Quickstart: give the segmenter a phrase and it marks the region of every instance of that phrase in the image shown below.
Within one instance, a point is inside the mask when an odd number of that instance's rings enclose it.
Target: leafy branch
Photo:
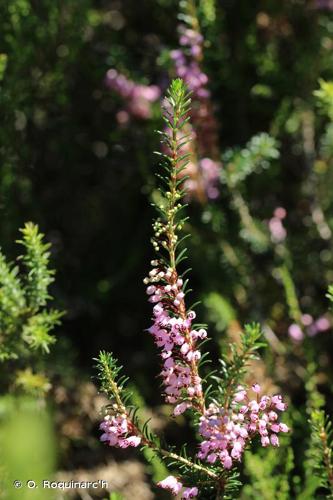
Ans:
[[[311,427],[311,431],[310,446],[308,451],[308,455],[310,460],[308,464],[312,471],[319,479],[319,485],[327,490],[327,498],[333,498],[333,466],[332,457],[333,435],[332,424],[328,417],[322,409],[316,409],[311,412],[309,423]]]
[[[236,343],[229,344],[230,352],[225,354],[224,358],[220,360],[221,368],[221,375],[212,377],[218,384],[219,399],[220,399],[224,408],[228,408],[232,398],[243,378],[246,373],[247,366],[250,360],[258,359],[258,350],[262,347],[266,345],[262,340],[262,332],[259,324],[254,323],[245,325],[245,330],[241,335],[241,344],[238,351]]]
[[[0,251],[0,364],[10,360],[20,359],[20,371],[11,370],[6,382],[29,392],[31,388],[38,390],[38,380],[41,393],[45,393],[49,383],[42,373],[33,374],[32,368],[34,364],[41,365],[39,353],[49,353],[50,347],[56,340],[51,332],[60,322],[63,312],[53,309],[48,309],[47,305],[51,297],[49,293],[49,286],[54,280],[54,270],[50,268],[50,244],[44,242],[44,236],[35,224],[29,222],[20,230],[23,238],[17,242],[24,247],[24,254],[17,258],[16,264],[9,263],[4,254]],[[30,374],[25,377],[21,374]]]

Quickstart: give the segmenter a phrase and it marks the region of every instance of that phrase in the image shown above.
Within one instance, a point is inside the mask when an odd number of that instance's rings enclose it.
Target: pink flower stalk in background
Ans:
[[[203,35],[180,24],[179,31],[179,42],[181,49],[173,50],[170,54],[175,66],[176,75],[183,79],[192,93],[191,121],[195,134],[194,160],[186,172],[190,177],[185,186],[190,196],[194,196],[203,201],[203,196],[213,200],[219,196],[219,174],[220,168],[217,127],[210,98],[210,92],[207,88],[208,77],[202,70],[200,65],[203,55]]]
[[[203,56],[203,36],[198,32],[183,25],[179,25],[179,42],[180,48],[169,52],[174,64],[176,75],[182,78],[191,92],[193,105],[190,112],[192,124],[188,124],[186,133],[190,135],[192,139],[189,146],[192,157],[185,174],[190,178],[183,183],[189,198],[194,198],[203,203],[208,199],[215,200],[219,195],[219,173],[222,166],[220,162],[220,154],[218,146],[217,124],[214,116],[212,104],[210,98],[210,92],[207,88],[208,76],[201,70],[201,63]],[[146,85],[138,84],[124,76],[115,69],[110,69],[106,76],[106,85],[125,100],[125,108],[117,112],[116,116],[119,125],[126,125],[132,116],[136,118],[146,120],[152,117],[152,104],[161,97],[161,89],[155,85]]]
[[[159,87],[155,85],[148,85],[138,84],[133,81],[128,79],[123,75],[119,73],[114,69],[110,69],[107,73],[106,78],[106,85],[124,99],[126,104],[125,110],[119,111],[117,117],[119,123],[123,124],[129,121],[130,116],[140,119],[147,119],[152,117],[152,104],[160,98],[161,92]]]

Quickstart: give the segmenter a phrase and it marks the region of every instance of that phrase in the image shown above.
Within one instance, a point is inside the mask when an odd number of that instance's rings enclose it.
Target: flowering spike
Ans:
[[[120,376],[120,369],[110,354],[101,353],[98,366],[103,389],[111,399],[107,414],[100,427],[104,432],[101,439],[112,446],[125,447],[142,445],[166,460],[168,465],[178,472],[178,476],[170,475],[158,483],[160,487],[184,499],[197,497],[206,498],[214,491],[219,499],[230,494],[239,487],[238,472],[231,469],[242,459],[244,450],[255,437],[259,437],[263,446],[279,446],[278,434],[288,432],[289,428],[278,420],[278,412],[282,412],[287,408],[280,395],[271,396],[261,395],[260,384],[253,384],[251,393],[245,386],[240,386],[248,361],[254,358],[262,344],[260,327],[254,324],[245,327],[239,352],[235,344],[230,345],[231,355],[221,362],[221,377],[207,375],[207,391],[203,391],[199,367],[205,356],[201,356],[200,345],[207,341],[207,333],[204,325],[194,323],[196,316],[193,308],[188,308],[185,302],[188,280],[183,278],[187,271],[179,273],[178,266],[186,256],[186,249],[182,248],[182,238],[178,237],[186,219],[181,217],[184,178],[181,174],[188,161],[188,155],[182,153],[182,146],[187,143],[186,130],[190,108],[190,98],[183,81],[178,78],[171,83],[164,104],[164,119],[167,127],[161,136],[165,151],[162,155],[162,166],[166,173],[163,180],[167,187],[162,193],[162,198],[157,207],[158,217],[153,223],[154,235],[152,241],[157,255],[151,262],[151,269],[144,281],[148,298],[153,307],[153,324],[148,330],[161,350],[163,390],[166,401],[174,406],[173,415],[178,416],[190,409],[194,410],[200,438],[199,450],[194,459],[188,459],[185,445],[179,454],[161,448],[158,440],[150,434],[147,425],[141,426],[135,412],[126,409],[126,402],[129,398],[124,387],[126,380]]]
[[[190,109],[190,98],[182,79],[176,79],[171,83],[164,106],[164,119],[168,127],[166,132],[162,135],[162,142],[167,148],[168,153],[164,155],[169,175],[168,188],[164,193],[164,200],[158,208],[161,216],[154,222],[154,232],[153,245],[157,252],[164,251],[164,259],[158,259],[144,282],[148,285],[147,290],[149,300],[153,305],[153,324],[148,331],[152,334],[157,345],[161,350],[161,356],[163,363],[162,375],[166,401],[175,405],[174,414],[178,415],[188,408],[192,407],[203,413],[205,406],[201,382],[198,370],[198,365],[201,355],[198,346],[198,342],[206,337],[206,331],[202,329],[198,331],[193,329],[192,324],[195,317],[194,311],[188,311],[185,302],[185,291],[184,282],[178,273],[177,267],[186,257],[186,249],[178,250],[179,239],[178,234],[183,227],[184,221],[179,214],[184,207],[181,201],[182,195],[179,176],[188,160],[188,155],[181,155],[179,145],[187,142],[182,132]]]

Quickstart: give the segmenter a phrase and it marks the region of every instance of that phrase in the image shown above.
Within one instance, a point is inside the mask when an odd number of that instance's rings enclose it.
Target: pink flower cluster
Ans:
[[[195,317],[194,311],[186,312],[183,288],[183,280],[177,277],[175,271],[170,268],[162,270],[158,267],[158,261],[153,261],[153,268],[144,282],[148,284],[147,291],[151,303],[155,304],[153,308],[153,324],[148,330],[153,336],[157,346],[161,349],[161,355],[163,366],[161,374],[163,380],[166,402],[178,405],[174,409],[175,416],[181,414],[190,406],[193,399],[202,397],[202,388],[201,381],[197,371],[197,364],[201,356],[200,352],[197,348],[197,341],[206,338],[207,332],[203,329],[195,330],[190,326]]]
[[[272,243],[280,243],[284,241],[287,235],[287,233],[282,221],[286,216],[286,210],[282,207],[277,207],[274,212],[274,216],[269,220],[268,224],[271,235]]]
[[[210,463],[221,462],[226,469],[230,469],[234,465],[234,461],[240,461],[246,446],[253,437],[259,434],[263,448],[269,445],[279,446],[278,432],[289,432],[287,425],[278,422],[278,411],[283,412],[287,408],[280,395],[271,396],[259,396],[261,389],[259,385],[255,384],[252,389],[256,395],[255,399],[249,399],[247,391],[239,385],[238,391],[234,396],[231,408],[227,409],[211,404],[207,410],[205,415],[200,418],[199,432],[204,439],[200,445],[199,458]]]
[[[179,494],[183,488],[183,484],[179,481],[174,476],[170,475],[163,480],[156,484],[161,488],[171,492],[175,496]],[[185,488],[182,492],[181,498],[185,500],[197,497],[198,493],[198,487],[188,487],[190,488]]]
[[[147,119],[151,117],[152,113],[152,103],[156,102],[160,97],[161,91],[159,87],[154,85],[148,85],[136,84],[135,82],[128,79],[123,75],[119,73],[114,69],[110,69],[107,73],[106,78],[106,85],[126,100],[126,109],[119,111],[117,115],[118,122],[121,124],[125,124],[129,121],[130,115],[140,119]]]
[[[110,446],[112,446],[120,448],[135,447],[139,446],[141,439],[139,436],[133,434],[133,424],[129,419],[127,415],[106,415],[104,419],[100,425],[100,429],[104,432],[100,438],[101,442],[106,442]]]
[[[310,314],[303,314],[301,317],[303,328],[299,325],[297,323],[293,323],[289,326],[288,333],[291,339],[297,342],[300,342],[304,340],[305,334],[310,337],[312,337],[331,328],[331,323],[327,317],[323,316],[319,317],[316,321]]]

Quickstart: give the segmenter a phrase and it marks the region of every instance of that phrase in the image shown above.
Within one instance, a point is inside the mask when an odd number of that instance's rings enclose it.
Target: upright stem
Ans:
[[[179,277],[176,267],[176,246],[178,238],[176,233],[177,227],[177,222],[175,216],[177,208],[176,205],[180,196],[177,190],[178,172],[181,160],[179,156],[178,145],[179,137],[176,136],[179,129],[179,124],[181,112],[178,106],[175,106],[173,117],[171,143],[171,153],[170,157],[171,171],[169,187],[170,191],[167,218],[168,216],[167,231],[168,249],[170,264],[172,271],[171,283],[176,284]],[[205,400],[202,392],[196,402],[195,407],[201,414],[205,414]],[[190,363],[192,380],[199,377],[199,373],[197,361],[193,360]],[[179,308],[181,319],[187,320],[187,313],[185,300],[181,298]],[[191,348],[194,347],[190,329],[186,327],[184,334],[186,341]]]

